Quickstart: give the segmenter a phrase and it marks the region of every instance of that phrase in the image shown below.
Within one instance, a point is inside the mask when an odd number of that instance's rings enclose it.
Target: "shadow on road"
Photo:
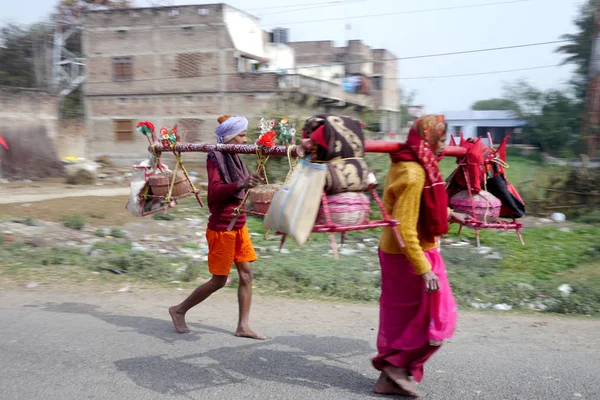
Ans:
[[[298,386],[318,390],[334,388],[367,396],[379,397],[371,392],[374,380],[352,369],[352,358],[357,356],[367,358],[375,352],[367,341],[329,336],[324,337],[312,335],[281,336],[264,342],[253,341],[250,345],[246,339],[240,339],[241,346],[223,347],[180,357],[150,356],[121,359],[115,362],[116,367],[127,374],[137,385],[158,393],[190,397],[190,393],[201,389],[245,382],[249,379]],[[192,324],[197,331],[187,335],[176,334],[165,320],[146,317],[115,315],[99,311],[97,306],[75,303],[47,304],[45,310],[53,312],[84,314],[93,316],[118,327],[130,328],[140,334],[154,337],[170,344],[178,340],[198,340],[206,334],[225,334],[231,336],[231,332],[201,324]]]
[[[222,333],[231,335],[231,332],[215,327],[206,327],[200,324],[188,324],[197,329],[187,334],[183,335],[176,332],[173,328],[171,323],[161,319],[146,317],[121,315],[108,313],[99,311],[98,306],[88,304],[76,303],[66,303],[56,304],[48,303],[43,309],[51,312],[81,314],[90,315],[117,327],[127,328],[131,329],[140,334],[156,338],[166,343],[171,344],[180,341],[198,341],[206,334]]]
[[[162,394],[184,395],[190,392],[206,388],[238,383],[244,383],[248,379],[275,382],[280,384],[295,385],[317,390],[335,388],[367,396],[377,397],[370,392],[375,381],[351,369],[351,365],[347,360],[355,355],[367,357],[374,352],[366,341],[333,337],[320,337],[312,335],[299,335],[278,337],[268,341],[233,347],[224,347],[186,356],[170,358],[161,356],[139,357],[119,360],[115,363],[118,369],[126,373],[137,385]]]

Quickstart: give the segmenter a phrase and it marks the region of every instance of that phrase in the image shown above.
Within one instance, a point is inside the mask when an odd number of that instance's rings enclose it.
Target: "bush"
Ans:
[[[75,230],[82,230],[85,226],[85,220],[82,216],[76,215],[66,215],[68,216],[63,216],[63,225],[68,228]]]
[[[47,250],[41,252],[42,259],[41,257],[40,263],[45,266],[54,265],[72,265],[76,266],[84,264],[85,254],[81,250],[77,248],[63,247],[54,247]]]
[[[91,213],[89,213],[89,217],[96,219],[105,219],[106,217],[107,216],[103,213],[99,213],[93,212]]]
[[[592,211],[584,210],[586,211],[581,211],[579,216],[575,218],[576,221],[581,223],[590,224],[600,224],[600,209],[595,209],[597,210],[590,210]]]
[[[66,178],[66,183],[73,185],[90,185],[95,182],[95,178],[94,174],[87,170],[83,169],[78,169],[74,174],[70,175]]]
[[[58,157],[53,142],[48,136],[45,128],[41,125],[34,125],[24,126],[21,124],[15,124],[8,126],[0,126],[0,132],[11,149],[7,151],[0,147],[0,167],[5,178],[14,179],[24,179],[37,180],[49,177],[56,177],[64,175],[64,168],[62,163]]]
[[[182,278],[181,279],[185,282],[191,282],[195,280],[202,275],[203,272],[207,270],[204,266],[199,263],[193,262],[194,263],[190,263],[182,274]]]
[[[168,279],[172,276],[174,271],[165,264],[165,260],[148,252],[142,252],[137,251],[124,254],[116,254],[108,257],[106,261],[109,267],[114,269],[123,270],[136,275],[142,278],[147,279],[161,280]]]
[[[115,238],[123,238],[125,237],[125,233],[119,228],[112,228],[110,233],[110,237],[111,236]]]
[[[175,219],[175,215],[171,213],[167,213],[159,212],[153,215],[153,219],[155,220],[162,221],[170,221]]]

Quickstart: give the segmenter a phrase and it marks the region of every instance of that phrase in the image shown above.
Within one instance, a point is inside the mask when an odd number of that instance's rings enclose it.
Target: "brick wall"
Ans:
[[[273,93],[226,93],[217,95],[208,95],[204,94],[133,97],[123,104],[119,97],[105,97],[92,99],[91,106],[94,110],[94,117],[88,118],[87,157],[93,159],[101,155],[108,155],[116,164],[127,166],[146,158],[148,145],[145,136],[135,132],[132,141],[115,142],[114,120],[132,120],[133,125],[142,120],[150,120],[159,130],[162,125],[171,127],[179,123],[181,135],[186,133],[192,141],[214,142],[214,130],[217,124],[217,119],[221,114],[245,115],[253,128],[262,117],[273,118],[288,117],[295,121],[303,121],[313,115],[327,110],[317,107],[309,107],[281,94]],[[360,114],[352,110],[337,110],[333,111],[359,118]],[[204,161],[205,155],[195,154],[186,157]]]
[[[74,119],[64,120],[58,120],[58,136],[55,142],[59,157],[75,156],[80,157],[86,157],[86,148],[87,134],[85,121],[82,119]]]
[[[397,77],[397,61],[393,60],[396,56],[387,50],[383,49],[373,50],[374,66],[374,73],[382,75],[382,90],[378,93],[376,97],[379,107],[390,108],[395,108],[399,107],[398,102]]]
[[[234,48],[222,18],[221,5],[175,7],[166,9],[148,9],[101,11],[88,13],[84,20],[83,48],[87,58],[88,78],[84,89],[86,96],[197,92],[212,92],[221,91],[226,85],[225,74],[238,71],[234,56]],[[130,57],[133,72],[132,81],[114,82],[113,57]],[[186,56],[188,68],[184,72],[185,79],[181,79],[182,61]],[[170,10],[178,11],[178,15],[170,15]],[[195,63],[190,73],[190,59]]]
[[[147,155],[147,140],[140,133],[134,133],[132,141],[115,141],[114,120],[131,120],[134,125],[139,121],[146,120],[153,122],[158,130],[162,125],[169,127],[179,124],[181,135],[186,134],[188,140],[210,142],[214,141],[214,130],[219,116],[223,114],[246,115],[253,125],[259,120],[264,109],[268,109],[275,98],[274,93],[256,94],[227,93],[223,94],[156,95],[152,96],[130,96],[125,99],[113,96],[97,97],[89,100],[90,116],[88,120],[88,158],[95,158],[101,155],[108,155],[118,164],[126,166],[144,159]]]
[[[232,92],[274,92],[279,91],[278,74],[274,73],[239,73],[227,76],[227,91]]]
[[[335,47],[333,41],[311,41],[307,42],[292,42],[288,45],[294,49],[297,64],[304,64],[327,63],[334,61],[334,57],[333,57]]]
[[[222,8],[222,4],[210,4],[204,5],[171,7],[145,8],[103,11],[92,11],[87,13],[84,17],[84,23],[87,28],[130,27],[149,25],[157,27],[179,24],[179,25],[203,23],[205,24],[222,22],[223,17]]]

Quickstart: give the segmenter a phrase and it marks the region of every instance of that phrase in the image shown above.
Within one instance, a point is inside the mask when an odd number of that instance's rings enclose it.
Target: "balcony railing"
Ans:
[[[283,90],[294,90],[301,93],[323,98],[339,102],[342,106],[349,102],[349,105],[356,105],[364,107],[373,107],[374,100],[371,96],[345,92],[340,84],[298,74],[293,75],[282,75],[279,80],[279,87]]]

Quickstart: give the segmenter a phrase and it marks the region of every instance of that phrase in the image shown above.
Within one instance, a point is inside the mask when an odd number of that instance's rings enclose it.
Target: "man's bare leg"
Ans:
[[[406,396],[416,397],[420,397],[423,395],[417,391],[414,384],[409,377],[407,369],[395,367],[395,366],[388,365],[382,369],[387,375],[399,388],[407,393]]]
[[[374,392],[378,394],[391,395],[398,395],[408,397],[412,396],[408,392],[402,389],[397,385],[389,378],[385,372],[381,372],[380,376],[374,387]]]
[[[203,301],[215,292],[224,287],[227,281],[227,276],[213,275],[211,279],[207,282],[195,289],[193,293],[188,296],[183,302],[176,306],[169,307],[169,310],[174,326],[177,332],[182,333],[186,333],[190,331],[185,322],[185,315],[187,311]]]
[[[249,327],[249,317],[252,295],[252,265],[248,262],[236,264],[240,280],[238,290],[239,314],[238,326],[235,335],[239,337],[246,337],[265,341],[266,337],[253,331]]]

